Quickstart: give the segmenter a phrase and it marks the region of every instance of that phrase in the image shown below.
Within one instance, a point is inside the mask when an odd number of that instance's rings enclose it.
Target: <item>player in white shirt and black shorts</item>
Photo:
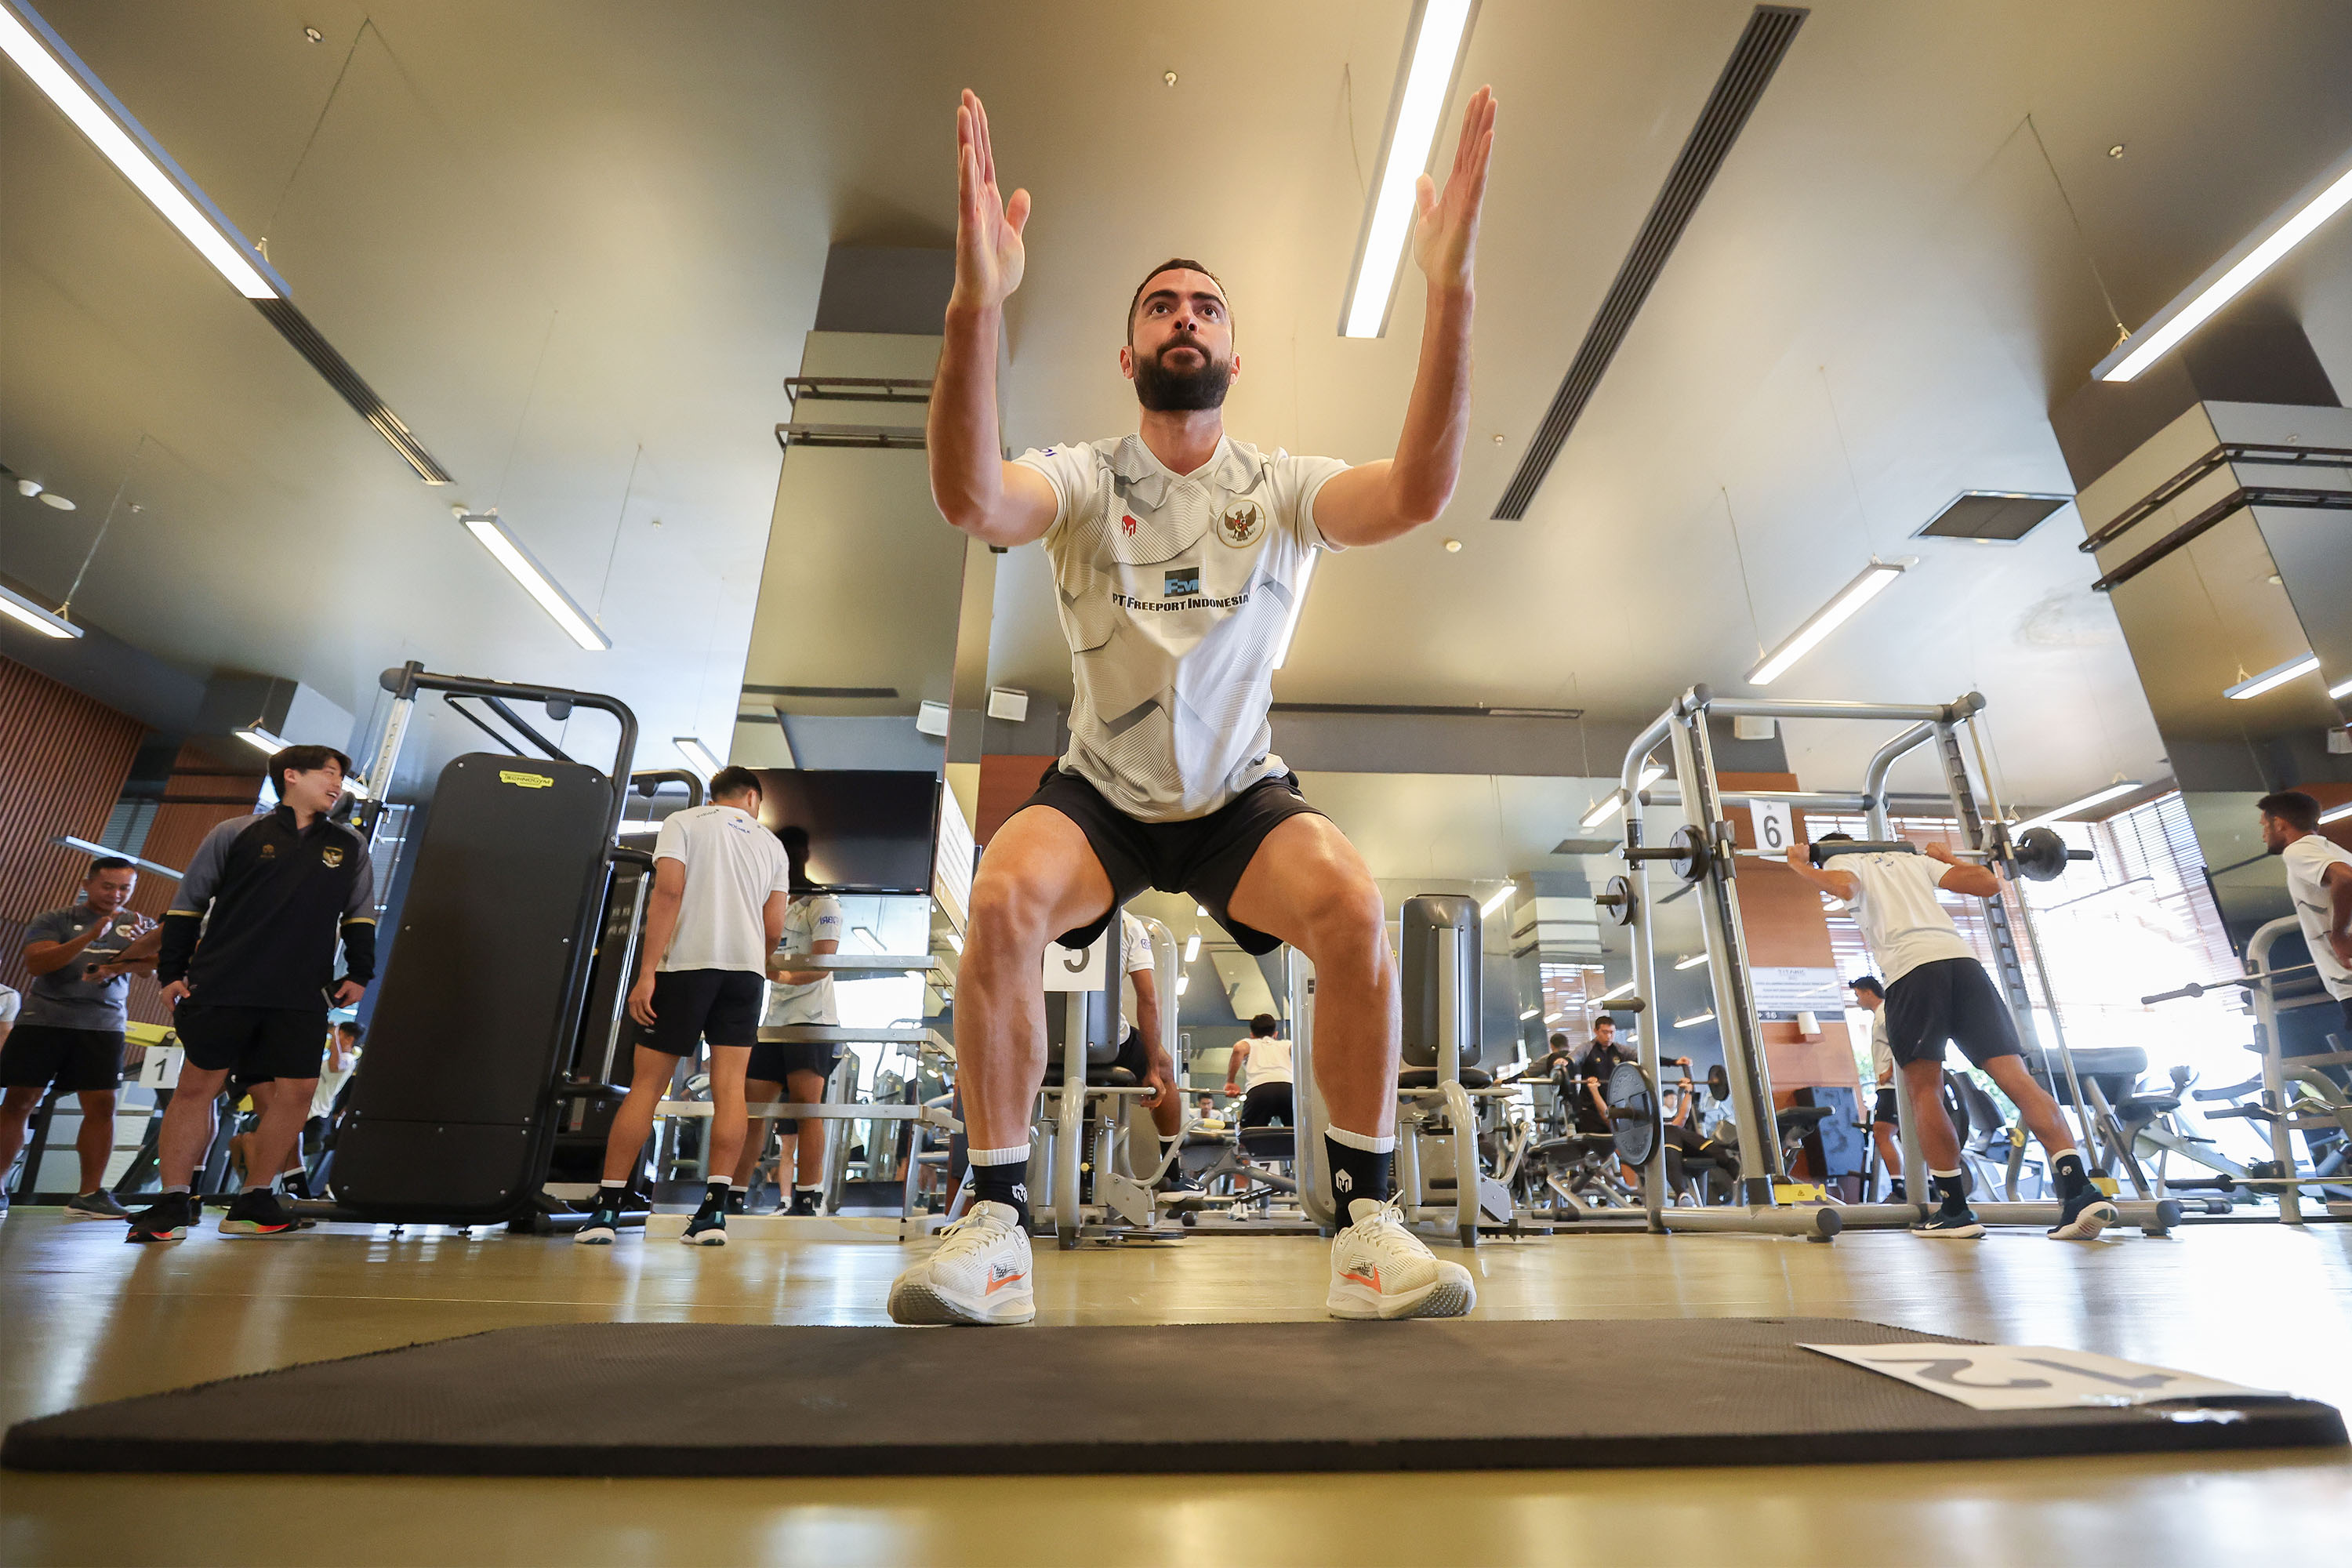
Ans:
[[[1050,940],[1090,943],[1119,904],[1149,887],[1190,894],[1253,954],[1290,942],[1317,965],[1318,993],[1316,1075],[1329,1116],[1326,1159],[1340,1218],[1325,1307],[1343,1319],[1461,1315],[1475,1300],[1468,1270],[1433,1258],[1389,1202],[1402,1014],[1381,896],[1360,854],[1305,798],[1271,743],[1271,686],[1318,552],[1390,542],[1440,516],[1458,479],[1468,412],[1473,255],[1493,137],[1492,93],[1470,95],[1454,158],[1442,184],[1423,179],[1413,248],[1428,286],[1420,364],[1393,458],[1360,465],[1243,444],[1226,437],[1221,405],[1242,364],[1226,290],[1201,262],[1174,258],[1145,271],[1129,304],[1118,361],[1142,405],[1137,434],[1002,457],[995,379],[1004,302],[1022,280],[1028,193],[1002,195],[984,108],[967,91],[958,110],[960,194],[956,273],[926,431],[933,498],[950,524],[994,547],[1044,544],[1075,676],[1069,748],[1039,791],[995,833],[977,870],[957,996],[960,1072],[976,1201],[931,1257],[894,1281],[889,1311],[898,1322],[1022,1323],[1034,1318],[1025,1187],[1032,1110],[1045,1066],[1041,954]],[[1160,227],[1200,196],[1183,193],[1124,212],[1122,222]],[[1193,169],[1202,193],[1220,191],[1217,172]]]
[[[846,929],[841,903],[833,894],[798,889],[785,917],[782,939],[769,958],[764,1026],[836,1026],[840,1022],[833,974],[822,969],[795,969],[790,960],[838,952]],[[752,1047],[745,1092],[750,1102],[822,1103],[825,1083],[840,1060],[840,1047],[833,1044],[761,1040]],[[803,1128],[796,1119],[785,1118],[776,1175],[780,1188],[790,1186],[789,1214],[806,1217],[821,1214],[824,1141],[822,1121]],[[749,1187],[752,1168],[766,1142],[765,1120],[756,1122],[745,1142],[736,1174],[737,1204]]]
[[[635,1046],[629,1092],[613,1120],[596,1206],[574,1240],[607,1246],[614,1241],[625,1199],[664,1092],[680,1058],[689,1060],[708,1042],[712,1113],[706,1131],[713,1177],[682,1238],[691,1245],[724,1245],[727,1204],[747,1126],[743,1083],[765,1000],[767,956],[782,935],[787,910],[790,868],[782,844],[755,816],[762,795],[756,773],[731,765],[712,775],[709,804],[675,813],[662,823],[654,851],[654,885],[646,917],[640,974],[626,1001],[629,1015],[646,1032]]]
[[[2282,858],[2290,896],[2317,976],[2343,1014],[2345,1038],[2352,1041],[2352,855],[2319,832],[2320,805],[2313,796],[2301,791],[2284,791],[2267,795],[2257,803],[2263,841],[2269,853]],[[2344,1083],[2352,1077],[2339,1068],[2320,1069]]]
[[[2063,1208],[2061,1223],[2046,1233],[2054,1239],[2091,1239],[2119,1220],[2119,1212],[2092,1183],[2057,1101],[2028,1070],[2008,1003],[1936,899],[1938,889],[1981,898],[2000,897],[1999,877],[1987,867],[1958,862],[1941,844],[1928,843],[1918,853],[1876,852],[1836,856],[1825,868],[1812,867],[1807,845],[1791,845],[1787,863],[1802,879],[1850,903],[1866,944],[1885,973],[1885,1002],[1889,1044],[1939,1207],[1914,1227],[1915,1234],[1938,1237],[1980,1237],[1984,1228],[1967,1202],[1958,1137],[1942,1099],[1946,1044],[1953,1043],[2002,1089],[2046,1150]],[[1819,842],[1851,841],[1851,835],[1831,833]]]

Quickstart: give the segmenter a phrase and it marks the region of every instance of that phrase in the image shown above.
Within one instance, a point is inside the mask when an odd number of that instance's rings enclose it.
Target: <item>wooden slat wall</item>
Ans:
[[[206,834],[222,821],[250,816],[260,793],[265,761],[257,752],[250,769],[226,770],[222,763],[192,744],[183,744],[141,853],[142,858],[184,869]],[[178,884],[159,875],[142,874],[130,908],[157,919],[171,906]]]
[[[30,918],[68,901],[84,864],[79,856],[49,843],[59,833],[97,839],[122,791],[145,730],[139,722],[13,660],[0,657],[0,980],[20,990],[28,982],[21,963],[23,929]]]

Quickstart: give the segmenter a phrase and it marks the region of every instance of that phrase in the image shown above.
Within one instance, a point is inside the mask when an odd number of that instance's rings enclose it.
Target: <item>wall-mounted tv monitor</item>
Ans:
[[[925,894],[931,892],[940,780],[934,773],[911,771],[761,769],[761,822],[782,837],[793,853],[794,885],[835,892]],[[804,856],[798,841],[803,831],[807,836]]]

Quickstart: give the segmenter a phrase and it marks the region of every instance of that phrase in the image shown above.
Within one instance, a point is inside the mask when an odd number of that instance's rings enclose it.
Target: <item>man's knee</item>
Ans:
[[[1060,889],[1042,868],[1009,863],[992,871],[985,859],[972,887],[970,915],[971,941],[985,947],[993,945],[1018,953],[1034,952],[1041,954],[1047,942],[1062,933],[1048,929]]]
[[[1373,970],[1375,979],[1385,979],[1391,966],[1385,930],[1385,909],[1379,889],[1370,878],[1336,868],[1309,888],[1299,910],[1305,949],[1319,968],[1354,962]]]
[[[115,1114],[117,1104],[117,1093],[112,1090],[83,1091],[77,1095],[80,1110],[85,1119],[111,1117]]]

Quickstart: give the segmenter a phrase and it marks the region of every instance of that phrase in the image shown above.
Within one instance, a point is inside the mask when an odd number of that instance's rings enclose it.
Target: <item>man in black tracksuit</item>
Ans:
[[[243,1081],[275,1079],[265,1098],[249,1169],[277,1173],[298,1138],[318,1079],[330,1007],[352,1005],[374,975],[375,914],[372,868],[362,838],[328,817],[341,792],[350,759],[331,748],[304,744],[273,754],[268,772],[281,804],[268,813],[221,824],[198,847],[163,923],[156,972],[186,1059],[158,1141],[163,1195],[133,1219],[127,1239],[135,1243],[182,1239],[197,1215],[190,1189],[194,1167],[213,1138],[213,1102],[232,1074]],[[273,1235],[300,1226],[273,1189],[240,1193],[219,1226],[226,1235]],[[339,932],[347,971],[340,984],[332,976]]]

